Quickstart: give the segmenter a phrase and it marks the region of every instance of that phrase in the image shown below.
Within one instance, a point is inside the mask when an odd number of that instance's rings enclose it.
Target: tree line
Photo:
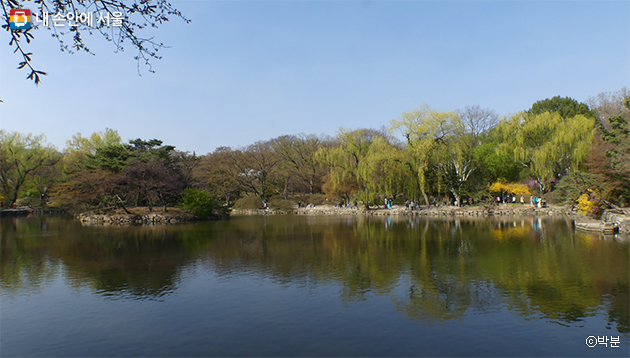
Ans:
[[[320,204],[328,200],[329,204],[347,203],[367,207],[378,204],[385,197],[400,201],[412,200],[425,205],[444,202],[459,205],[476,202],[503,194],[528,193],[558,204],[573,204],[587,200],[593,210],[606,206],[627,206],[630,202],[630,96],[626,88],[613,93],[602,93],[583,104],[569,97],[555,97],[535,102],[530,109],[501,118],[493,110],[470,106],[458,111],[442,112],[424,105],[402,114],[380,129],[340,129],[335,137],[304,134],[285,135],[239,148],[221,147],[205,155],[179,151],[157,139],[134,139],[124,143],[117,131],[110,128],[87,137],[75,134],[61,152],[46,142],[44,136],[0,131],[0,193],[4,206],[22,203],[54,206],[76,210],[103,209],[121,206],[169,207],[184,202],[193,203],[200,200],[217,208],[237,206],[243,208],[291,206],[298,202]]]

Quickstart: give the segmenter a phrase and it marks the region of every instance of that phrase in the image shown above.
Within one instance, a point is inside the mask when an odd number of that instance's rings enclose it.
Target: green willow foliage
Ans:
[[[595,121],[582,115],[568,118],[564,118],[558,113],[545,112],[541,114],[531,115],[524,113],[517,114],[499,124],[498,130],[504,139],[499,149],[503,151],[513,150],[515,159],[529,169],[540,186],[543,193],[550,190],[551,180],[560,179],[565,175],[580,169],[590,151],[591,146],[595,133]]]

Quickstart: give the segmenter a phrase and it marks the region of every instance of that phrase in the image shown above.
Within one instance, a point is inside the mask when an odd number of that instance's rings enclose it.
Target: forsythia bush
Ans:
[[[592,212],[594,207],[595,207],[595,203],[589,200],[589,195],[587,194],[582,194],[578,199],[578,203],[577,207],[580,214],[585,215],[587,215]]]
[[[492,184],[489,189],[492,192],[498,192],[496,193],[504,192],[517,195],[532,195],[529,189],[526,185],[517,183],[505,183],[500,181]]]

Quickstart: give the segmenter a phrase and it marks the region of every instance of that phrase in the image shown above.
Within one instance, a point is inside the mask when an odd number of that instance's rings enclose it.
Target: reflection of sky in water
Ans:
[[[615,323],[607,322],[613,296],[610,292],[600,297],[591,282],[576,283],[574,277],[606,277],[608,268],[602,267],[615,250],[628,250],[626,243],[561,230],[563,223],[532,220],[497,220],[476,230],[465,220],[454,221],[384,218],[368,221],[355,218],[322,219],[302,218],[301,225],[291,226],[277,218],[265,218],[264,235],[256,217],[227,223],[208,223],[164,229],[156,241],[136,234],[133,229],[118,231],[129,236],[128,241],[111,243],[98,235],[99,246],[86,237],[64,250],[38,250],[40,267],[20,258],[24,262],[19,276],[9,276],[3,251],[1,324],[2,355],[93,356],[200,356],[269,355],[436,356],[509,356],[517,354],[532,356],[628,356],[628,334],[620,334],[625,348],[586,347],[583,340],[590,335],[618,335]],[[584,302],[587,306],[576,320],[559,311],[563,302]],[[97,263],[77,259],[71,250],[84,250],[94,256]],[[178,230],[200,230],[203,235],[183,237]],[[234,233],[224,237],[216,236],[218,226]],[[433,235],[431,240],[421,239],[425,233]],[[30,242],[34,248],[47,242]],[[595,285],[615,284],[613,279]],[[486,231],[487,238],[476,237]]]

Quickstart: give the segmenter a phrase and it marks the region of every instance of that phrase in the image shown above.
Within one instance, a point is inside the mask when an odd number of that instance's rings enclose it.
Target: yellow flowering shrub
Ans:
[[[586,215],[590,214],[595,206],[595,203],[589,199],[589,195],[587,194],[582,194],[578,199],[578,203],[577,207],[580,214],[585,215]]]
[[[489,188],[490,192],[495,192],[499,193],[504,192],[517,195],[532,195],[527,186],[522,184],[517,183],[513,183],[495,182]]]

